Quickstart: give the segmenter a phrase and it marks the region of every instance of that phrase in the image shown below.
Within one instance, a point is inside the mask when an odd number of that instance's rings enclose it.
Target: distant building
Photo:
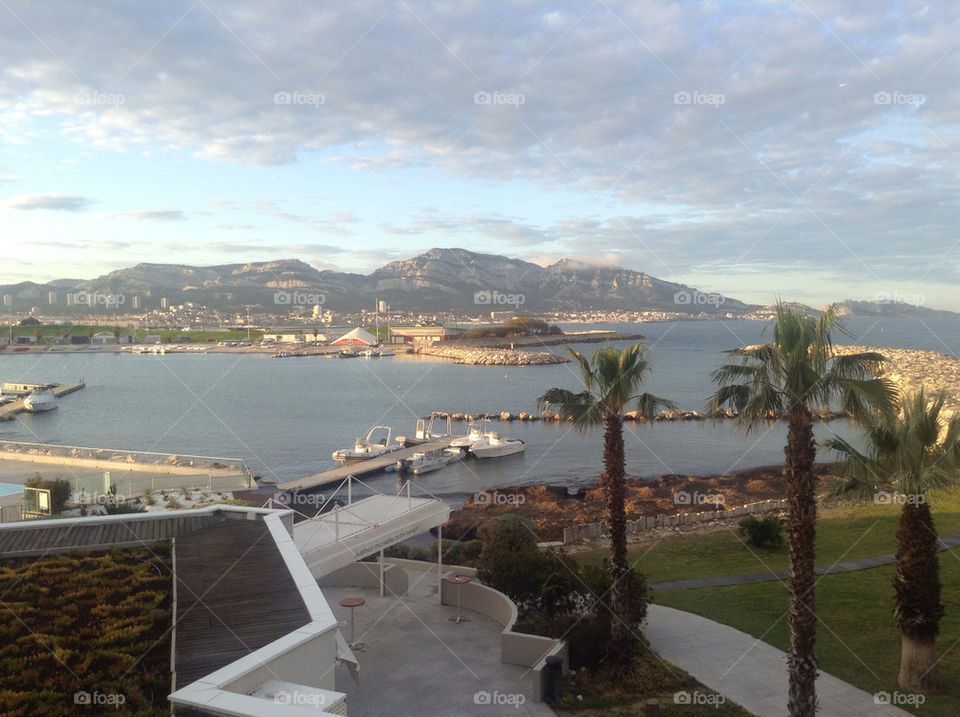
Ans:
[[[424,327],[405,327],[391,328],[389,332],[389,342],[397,344],[406,343],[411,343],[415,341],[440,341],[448,339],[459,334],[448,331],[445,327],[439,326],[426,326]]]
[[[139,296],[135,296],[131,298],[133,299],[131,304],[133,309],[137,310],[140,309],[140,298]]]
[[[167,309],[168,307],[168,300],[166,297],[162,297],[160,302],[162,310],[163,309]]]
[[[57,301],[57,293],[53,291],[49,292],[48,293],[48,304],[51,305],[55,305]]]
[[[497,322],[503,322],[508,321],[516,316],[516,312],[512,311],[494,311],[490,313],[490,317],[492,321]]]
[[[358,327],[353,330],[333,341],[330,345],[339,346],[373,346],[378,343],[377,338],[361,327]]]
[[[92,345],[113,345],[117,344],[117,340],[113,333],[108,331],[102,331],[94,334],[91,340]]]
[[[8,295],[3,295],[3,305],[6,306],[11,306],[13,302],[13,298],[12,295],[6,294]]]

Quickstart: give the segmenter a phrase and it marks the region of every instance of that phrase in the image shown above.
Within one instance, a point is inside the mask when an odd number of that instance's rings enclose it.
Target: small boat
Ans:
[[[31,412],[40,412],[58,408],[57,397],[50,389],[39,389],[33,391],[24,399],[23,404],[25,410]]]
[[[523,440],[502,438],[498,432],[491,432],[486,434],[484,439],[471,445],[468,450],[477,458],[490,458],[507,456],[523,452],[526,449]]]
[[[391,444],[392,428],[382,425],[372,427],[365,438],[357,438],[352,449],[338,449],[331,454],[333,459],[342,463],[356,462],[375,458],[398,450],[402,447],[399,443]],[[374,440],[374,433],[381,429],[386,431],[386,437],[381,440]]]
[[[447,447],[429,452],[418,452],[405,462],[398,461],[398,471],[408,470],[415,475],[419,475],[437,470],[464,458],[463,451],[459,448]]]
[[[348,348],[343,348],[335,355],[339,358],[355,358],[360,355],[353,350]]]
[[[452,435],[452,427],[450,414],[445,412],[435,411],[427,418],[423,418],[417,419],[414,437],[404,436],[397,436],[397,442],[406,445],[415,445],[424,442]],[[434,429],[434,422],[438,418],[445,421],[445,431],[441,432]]]
[[[394,351],[387,349],[371,347],[360,352],[360,355],[369,358],[375,358],[390,357],[395,355]]]
[[[473,444],[483,440],[486,434],[486,418],[477,423],[471,422],[468,427],[467,435],[457,437],[450,442],[450,446],[455,447],[464,447],[469,449]]]

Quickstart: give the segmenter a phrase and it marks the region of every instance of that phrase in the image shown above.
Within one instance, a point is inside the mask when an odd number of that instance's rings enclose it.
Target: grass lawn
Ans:
[[[821,669],[870,693],[896,691],[899,665],[900,634],[892,614],[892,578],[895,570],[893,565],[867,570],[822,577],[816,586],[816,607],[818,619],[816,652]],[[790,648],[786,615],[788,595],[786,587],[778,582],[745,586],[656,592],[654,598],[657,603],[698,614],[739,629],[783,650]],[[921,715],[960,715],[960,554],[960,550],[954,549],[940,554],[941,581],[943,586],[942,601],[946,608],[946,616],[941,620],[938,644],[944,690],[941,695],[927,696],[925,704],[918,709],[905,705],[900,707]]]
[[[761,572],[771,569],[784,569],[788,567],[787,546],[774,550],[760,550],[747,545],[737,533],[737,524],[731,524],[728,529],[705,535],[680,535],[667,537],[657,542],[629,545],[630,561],[637,569],[646,574],[650,583],[699,577]],[[822,510],[818,519],[816,557],[817,565],[821,565],[896,552],[895,535],[899,520],[900,506],[869,503]],[[960,529],[960,489],[954,488],[930,495],[936,529],[940,535],[946,535]],[[604,549],[576,554],[577,558],[586,562],[597,562],[608,552]]]

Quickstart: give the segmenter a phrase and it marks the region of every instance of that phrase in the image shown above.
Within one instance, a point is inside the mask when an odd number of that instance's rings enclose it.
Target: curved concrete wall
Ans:
[[[334,587],[347,586],[379,589],[379,565],[375,562],[357,562],[317,578],[317,582],[320,587]],[[409,585],[409,578],[406,572],[398,566],[384,562],[384,588],[387,593],[399,596],[406,595]]]

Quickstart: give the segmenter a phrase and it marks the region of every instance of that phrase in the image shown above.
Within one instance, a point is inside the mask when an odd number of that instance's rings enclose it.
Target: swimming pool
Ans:
[[[9,495],[22,492],[24,487],[23,485],[0,483],[0,496]]]

